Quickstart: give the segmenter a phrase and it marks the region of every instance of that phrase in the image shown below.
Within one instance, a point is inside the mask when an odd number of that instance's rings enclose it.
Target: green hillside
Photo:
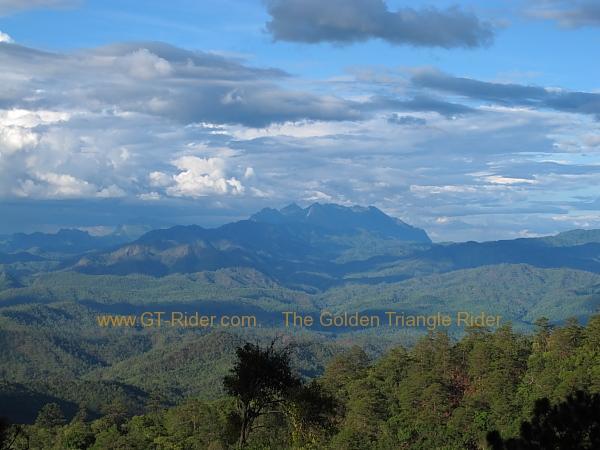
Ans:
[[[329,307],[339,310],[380,310],[391,309],[424,314],[459,311],[482,311],[502,315],[505,321],[511,321],[518,326],[530,326],[538,317],[545,316],[554,321],[561,321],[571,317],[585,318],[597,311],[600,306],[600,275],[588,272],[566,269],[541,269],[526,265],[515,265],[503,264],[414,278],[403,282],[369,285],[356,283],[332,289],[319,297],[318,304],[322,308]]]

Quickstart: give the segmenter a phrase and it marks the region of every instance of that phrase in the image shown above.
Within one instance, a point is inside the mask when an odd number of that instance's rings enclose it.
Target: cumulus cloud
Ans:
[[[7,34],[1,31],[0,32],[0,43],[12,43],[14,42],[12,38]]]
[[[6,126],[15,126],[27,128],[32,128],[44,124],[48,124],[66,121],[70,118],[70,114],[67,112],[47,110],[34,110],[12,109],[10,110],[0,110],[0,124]]]
[[[147,49],[141,48],[130,53],[119,59],[119,62],[132,77],[142,79],[148,79],[164,77],[172,74],[173,70],[172,66],[167,60],[152,53]]]
[[[34,147],[38,144],[39,138],[37,134],[26,128],[15,126],[0,126],[0,157],[11,155],[16,152],[30,147]]]
[[[113,198],[124,197],[128,194],[121,188],[113,184],[107,187],[100,189],[95,195],[96,197],[101,198]]]
[[[600,3],[595,0],[531,0],[528,11],[529,15],[537,18],[556,21],[561,27],[572,28],[587,26],[600,26]]]
[[[577,209],[596,210],[600,175],[597,162],[600,145],[594,94],[516,84],[504,84],[457,77],[430,69],[398,69],[374,78],[366,67],[354,78],[346,73],[343,81],[300,82],[278,69],[255,67],[207,52],[193,52],[159,43],[128,43],[64,54],[50,53],[4,42],[0,50],[0,126],[0,202],[6,218],[0,225],[0,231],[22,227],[34,204],[40,219],[59,223],[68,216],[76,226],[117,225],[106,220],[141,221],[156,226],[196,222],[205,225],[239,219],[264,206],[281,206],[291,201],[333,201],[345,204],[375,204],[389,213],[423,227],[439,239],[512,237],[515,230],[554,231],[547,217],[559,217]],[[48,198],[64,206],[65,218],[53,211]],[[562,230],[574,222],[563,221]]]
[[[68,120],[70,114],[61,112],[41,110],[36,111],[18,110],[14,109],[12,110],[0,110],[0,156],[5,158],[10,156],[17,152],[34,148],[40,143],[40,136],[35,130],[36,127],[46,124],[51,124]]]
[[[221,158],[201,158],[194,156],[184,156],[173,161],[173,165],[179,169],[179,173],[173,176],[174,185],[167,188],[167,194],[177,197],[183,196],[188,197],[200,197],[214,194],[218,195],[231,194],[235,195],[243,193],[245,188],[237,178],[231,177],[227,178],[225,174],[226,164],[225,160]]]
[[[565,143],[586,145],[592,119],[563,112],[504,109],[491,109],[475,115],[457,116],[452,122],[435,113],[420,113],[427,123],[415,127],[388,123],[389,114],[379,114],[363,123],[316,124],[318,132],[306,133],[307,124],[288,124],[285,129],[270,128],[255,137],[235,132],[238,127],[224,127],[215,135],[213,127],[183,126],[151,116],[113,112],[102,115],[86,113],[74,114],[66,121],[38,125],[31,129],[40,137],[37,145],[0,158],[0,193],[25,200],[86,198],[84,209],[68,209],[75,223],[104,224],[109,215],[92,201],[110,197],[116,221],[143,220],[155,226],[196,222],[206,225],[209,219],[223,222],[238,219],[264,206],[283,205],[292,200],[374,204],[388,212],[427,229],[440,239],[511,237],[514,230],[557,231],[547,224],[549,214],[556,218],[584,204],[591,205],[589,198],[580,201],[586,189],[597,194],[600,176],[592,153],[586,159],[557,152]],[[130,203],[119,204],[123,192]],[[552,204],[539,202],[553,196]],[[566,221],[559,224],[565,230],[571,222]],[[214,217],[204,217],[205,207]],[[190,211],[204,211],[192,216]]]
[[[155,187],[164,187],[169,186],[172,182],[172,178],[164,172],[156,171],[152,171],[148,176],[150,186]]]
[[[406,45],[449,48],[456,47],[476,47],[488,45],[493,37],[493,29],[489,23],[482,21],[473,14],[463,11],[456,6],[443,10],[432,7],[417,9],[407,7],[394,11],[390,11],[384,0],[264,0],[271,19],[265,26],[275,40],[312,43],[324,42],[349,43],[377,38],[396,45]]]
[[[78,198],[97,195],[97,188],[93,185],[86,181],[78,178],[69,174],[63,174],[51,172],[37,172],[31,175],[33,179],[20,180],[18,186],[14,188],[13,192],[19,197],[46,198],[52,199],[55,198],[67,198],[71,197]]]

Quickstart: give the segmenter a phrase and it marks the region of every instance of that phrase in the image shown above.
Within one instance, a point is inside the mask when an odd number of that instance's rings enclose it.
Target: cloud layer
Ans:
[[[267,22],[266,27],[275,40],[312,43],[329,42],[344,44],[375,39],[381,39],[395,45],[404,45],[451,48],[456,47],[476,47],[488,45],[491,41],[494,33],[490,24],[480,20],[473,14],[463,11],[457,7],[442,10],[432,7],[417,9],[407,7],[391,12],[383,0],[264,0],[272,20]]]
[[[70,6],[77,2],[75,0],[0,0],[0,17],[27,10],[45,8],[54,8]]]
[[[0,65],[13,68],[9,73],[0,74],[0,81],[5,81],[0,89],[0,106],[7,108],[44,108],[48,106],[75,109],[83,104],[97,112],[110,108],[133,112],[148,113],[184,123],[205,122],[264,126],[271,123],[306,119],[317,120],[343,120],[359,118],[361,114],[352,103],[332,96],[322,96],[282,88],[275,82],[287,76],[284,72],[274,69],[253,68],[214,54],[188,51],[161,43],[140,42],[114,45],[73,54],[58,54],[43,52],[13,44],[0,44]]]
[[[594,115],[600,119],[600,94],[596,93],[566,91],[561,89],[551,89],[535,86],[486,82],[468,78],[452,76],[435,70],[422,70],[412,77],[412,82],[418,86],[474,99],[478,99],[509,106],[520,106],[552,109],[560,111]]]
[[[126,222],[164,226],[175,223],[211,224],[240,218],[264,206],[280,206],[291,201],[372,204],[427,230],[436,239],[477,239],[523,236],[582,226],[599,226],[598,205],[600,139],[598,94],[455,76],[432,68],[407,67],[384,71],[364,66],[329,80],[299,80],[276,68],[261,68],[208,52],[191,51],[160,43],[122,43],[70,53],[46,52],[5,42],[0,48],[0,116],[0,206],[10,218],[1,226],[40,228],[58,223],[62,226],[111,226]],[[63,214],[53,213],[50,205],[58,205]]]
[[[600,26],[600,4],[595,0],[533,0],[530,8],[528,12],[531,16],[543,19],[556,21],[561,26],[568,28],[574,28],[586,26]]]

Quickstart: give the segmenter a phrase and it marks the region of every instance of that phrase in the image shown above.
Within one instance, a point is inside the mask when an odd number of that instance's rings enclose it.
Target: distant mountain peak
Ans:
[[[280,210],[279,212],[286,216],[289,215],[302,214],[304,210],[298,205],[295,203],[291,203],[285,207]]]
[[[323,204],[316,202],[303,209],[295,203],[289,205],[279,210],[272,208],[265,208],[249,218],[251,221],[274,224],[306,224],[337,232],[355,232],[361,230],[400,240],[419,242],[431,242],[425,231],[411,226],[400,220],[389,216],[379,209],[373,206],[346,206],[330,203]]]

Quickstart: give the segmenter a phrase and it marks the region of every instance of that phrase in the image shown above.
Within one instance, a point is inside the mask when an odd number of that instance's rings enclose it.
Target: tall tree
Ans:
[[[42,407],[38,414],[35,423],[37,427],[48,429],[64,425],[66,422],[64,415],[59,405],[55,403],[48,403]]]
[[[279,410],[287,392],[301,385],[300,379],[293,374],[290,366],[289,355],[285,349],[276,349],[273,341],[268,347],[262,348],[257,344],[247,343],[236,350],[237,360],[229,375],[224,377],[223,384],[226,392],[236,399],[240,422],[239,431],[238,447],[242,448],[246,446],[250,434],[256,425],[256,420],[263,415]]]
[[[336,405],[334,398],[325,392],[319,383],[313,380],[312,382],[289,390],[286,396],[286,401],[283,405],[283,411],[288,421],[291,431],[291,441],[294,446],[300,448],[320,448],[322,439],[332,432],[334,428],[333,420],[335,415]]]

